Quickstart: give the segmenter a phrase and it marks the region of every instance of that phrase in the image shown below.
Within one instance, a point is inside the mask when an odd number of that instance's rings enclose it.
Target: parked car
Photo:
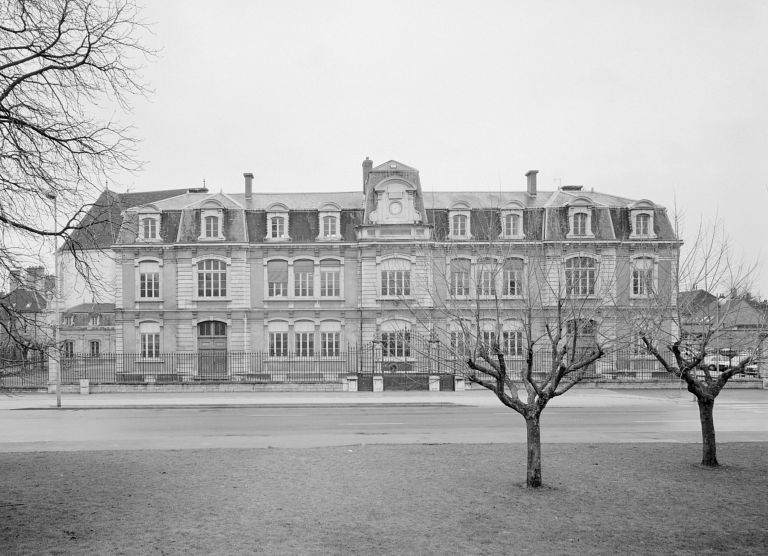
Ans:
[[[746,359],[750,359],[750,362],[746,364],[743,370],[743,374],[756,376],[758,373],[758,367],[756,363],[751,361],[752,355],[746,352],[739,352],[729,349],[720,349],[717,353],[706,355],[699,366],[702,369],[706,369],[711,373],[719,373],[728,369],[738,366],[743,363]]]

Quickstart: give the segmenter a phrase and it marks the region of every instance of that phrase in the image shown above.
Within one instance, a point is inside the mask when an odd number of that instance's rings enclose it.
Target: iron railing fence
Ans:
[[[424,377],[432,374],[447,377],[452,375],[465,376],[470,372],[465,360],[437,342],[431,342],[401,350],[392,350],[378,342],[361,346],[352,346],[331,356],[288,353],[283,356],[274,356],[267,352],[236,352],[212,351],[163,353],[151,358],[136,354],[74,354],[61,359],[61,383],[67,385],[77,384],[83,378],[94,384],[252,383],[275,384],[287,383],[300,384],[339,383],[352,374],[364,379],[376,375]],[[653,356],[628,350],[609,353],[587,367],[584,373],[584,379],[603,381],[630,380],[674,380]],[[13,388],[44,387],[49,383],[48,358],[37,358],[33,360],[0,361],[0,387]],[[552,367],[552,355],[547,350],[535,353],[533,375],[540,380]],[[523,356],[506,356],[507,368],[512,379],[519,379],[526,366]],[[735,376],[735,380],[756,378],[753,366],[751,372]]]

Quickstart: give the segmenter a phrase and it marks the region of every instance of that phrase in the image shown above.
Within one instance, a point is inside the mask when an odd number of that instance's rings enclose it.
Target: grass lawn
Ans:
[[[759,443],[721,444],[718,448],[723,467],[715,470],[698,467],[699,444],[544,444],[544,490],[530,491],[523,487],[525,454],[523,445],[365,445],[311,449],[0,453],[0,554],[669,554],[768,554],[768,445]]]

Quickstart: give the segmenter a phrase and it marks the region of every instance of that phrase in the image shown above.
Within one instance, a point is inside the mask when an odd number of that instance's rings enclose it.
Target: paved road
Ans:
[[[457,393],[434,396],[428,394],[380,396],[271,395],[258,398],[226,395],[197,398],[188,396],[72,397],[65,399],[64,410],[50,409],[51,396],[6,399],[0,403],[0,452],[23,451],[303,447],[381,443],[493,443],[524,442],[525,427],[521,417],[484,394]],[[677,391],[596,392],[570,392],[546,410],[542,420],[542,441],[546,442],[700,442],[697,406],[688,393]],[[768,441],[768,391],[727,391],[716,404],[715,415],[718,441]]]

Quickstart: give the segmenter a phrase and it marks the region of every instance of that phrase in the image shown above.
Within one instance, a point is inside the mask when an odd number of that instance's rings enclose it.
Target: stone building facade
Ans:
[[[241,193],[211,193],[204,189],[115,195],[108,229],[91,233],[94,256],[102,257],[105,288],[95,297],[97,302],[114,303],[114,315],[107,319],[114,338],[101,340],[120,353],[134,353],[149,359],[168,352],[264,352],[270,357],[313,355],[333,357],[347,346],[382,342],[394,356],[398,349],[396,335],[408,329],[429,334],[436,320],[445,319],[438,299],[491,300],[509,308],[518,303],[524,270],[536,261],[559,259],[564,265],[570,295],[599,299],[607,308],[597,325],[604,337],[623,335],[622,322],[615,315],[635,304],[648,303],[652,295],[674,295],[669,281],[680,245],[664,209],[647,200],[637,201],[568,185],[556,191],[538,191],[535,170],[528,173],[525,191],[423,191],[418,170],[394,160],[376,166],[367,158],[363,163],[363,189],[339,193],[291,193],[254,191],[253,175],[245,174]],[[493,249],[503,271],[483,275],[483,261]],[[77,296],[67,301],[73,306],[84,301]],[[596,272],[611,279],[595,280]]]

